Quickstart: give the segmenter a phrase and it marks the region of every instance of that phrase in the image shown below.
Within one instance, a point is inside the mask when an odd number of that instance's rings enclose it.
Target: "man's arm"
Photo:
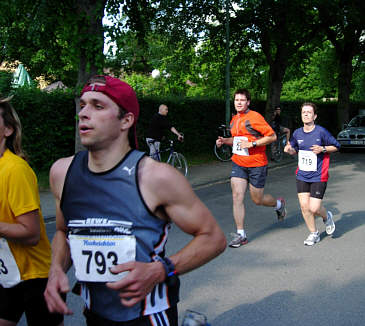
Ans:
[[[268,145],[273,142],[276,141],[277,137],[275,133],[274,134],[267,136],[265,136],[255,141],[256,143],[256,147]],[[241,139],[240,145],[242,149],[247,148],[253,148],[254,146],[252,141],[242,140]]]
[[[48,279],[47,287],[44,294],[48,308],[50,312],[57,312],[63,314],[72,314],[72,312],[61,297],[60,293],[66,293],[70,291],[69,282],[66,273],[72,264],[71,261],[70,249],[68,244],[66,235],[67,229],[65,223],[63,214],[60,208],[60,203],[62,191],[67,170],[73,158],[69,158],[61,159],[54,163],[50,171],[50,186],[56,202],[56,232],[52,241],[52,261]]]
[[[338,149],[336,146],[330,145],[324,146],[316,145],[312,145],[310,149],[316,154],[325,153],[333,153],[339,150]]]
[[[181,230],[193,236],[192,240],[184,247],[175,254],[169,257],[173,263],[178,274],[186,273],[206,263],[223,252],[226,246],[225,236],[209,210],[195,194],[185,177],[169,165],[146,158],[141,162],[139,170],[140,189],[147,206],[158,216],[172,220]],[[165,280],[166,276],[162,263],[158,262],[148,263],[133,262],[116,266],[113,271],[117,273],[127,270],[131,272],[120,281],[113,283],[107,283],[108,287],[118,291],[124,305],[131,306],[142,300],[153,288],[156,284]]]
[[[219,136],[218,137],[216,141],[216,145],[219,147],[220,147],[224,144],[226,145],[233,146],[233,137],[226,138]]]
[[[171,127],[170,131],[171,129],[171,133],[172,132],[176,135],[177,135],[179,141],[182,141],[184,138],[184,136],[180,133],[177,131],[175,127]]]

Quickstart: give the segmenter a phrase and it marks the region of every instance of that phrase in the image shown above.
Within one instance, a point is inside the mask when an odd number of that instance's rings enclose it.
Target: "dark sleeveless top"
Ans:
[[[142,198],[138,184],[138,164],[145,154],[136,150],[131,150],[120,163],[110,170],[102,173],[93,173],[88,168],[88,151],[83,151],[76,154],[67,172],[61,200],[61,208],[67,225],[74,220],[84,220],[92,218],[105,219],[110,221],[132,222],[132,233],[136,238],[136,261],[145,262],[152,262],[155,255],[164,256],[168,232],[170,228],[170,224],[160,219],[151,212]],[[82,295],[88,308],[93,312],[107,319],[117,321],[125,321],[165,310],[172,306],[176,305],[179,299],[179,282],[173,287],[169,287],[164,283],[158,284],[148,296],[141,303],[129,308],[122,305],[117,292],[106,287],[105,283],[87,282],[82,284]]]

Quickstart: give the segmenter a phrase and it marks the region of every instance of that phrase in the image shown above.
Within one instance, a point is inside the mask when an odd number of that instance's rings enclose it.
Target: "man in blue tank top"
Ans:
[[[315,223],[315,216],[321,216],[325,225],[327,234],[332,235],[335,230],[335,226],[332,213],[326,210],[322,204],[322,200],[327,186],[329,164],[330,158],[329,154],[337,151],[340,145],[334,137],[324,128],[314,123],[317,116],[317,109],[314,103],[306,102],[301,107],[301,115],[303,123],[303,127],[295,130],[289,144],[285,146],[284,151],[292,155],[298,154],[298,167],[296,173],[296,178],[298,197],[303,217],[310,233],[303,245],[312,246],[320,241],[320,235]]]
[[[209,210],[194,193],[185,177],[169,165],[156,161],[137,150],[136,125],[139,113],[139,105],[133,89],[119,79],[107,76],[94,76],[81,91],[79,119],[79,130],[81,142],[87,150],[55,162],[50,171],[50,185],[56,200],[56,215],[57,229],[52,243],[53,253],[48,285],[45,294],[49,311],[65,314],[73,314],[60,295],[70,290],[69,283],[66,273],[73,263],[76,276],[81,285],[81,294],[85,301],[84,313],[88,326],[115,325],[177,325],[177,303],[179,299],[179,280],[177,276],[200,266],[220,254],[226,247],[225,237]],[[165,247],[171,221],[194,237],[185,247],[170,257],[165,257]]]

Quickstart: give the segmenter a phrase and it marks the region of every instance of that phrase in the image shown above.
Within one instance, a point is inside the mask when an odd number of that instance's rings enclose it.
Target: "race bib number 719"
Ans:
[[[299,150],[298,157],[298,165],[300,170],[305,171],[317,171],[317,155],[311,151]]]

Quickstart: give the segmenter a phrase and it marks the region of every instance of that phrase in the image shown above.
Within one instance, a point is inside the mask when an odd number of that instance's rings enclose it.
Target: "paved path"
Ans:
[[[198,165],[189,167],[188,179],[194,190],[195,190],[213,183],[227,181],[229,178],[231,170],[231,161],[227,162],[221,162],[217,160],[216,162],[212,162],[207,164]],[[55,217],[55,206],[52,194],[48,191],[41,191],[40,194],[41,205],[44,218],[47,220]],[[273,168],[284,165],[289,164],[296,164],[296,157],[292,157],[284,153],[284,158],[280,163],[269,161],[269,168]]]

